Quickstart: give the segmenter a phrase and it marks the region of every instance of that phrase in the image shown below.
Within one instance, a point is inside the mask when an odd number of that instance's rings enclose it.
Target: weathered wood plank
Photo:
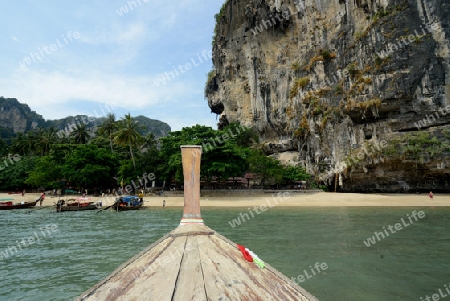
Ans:
[[[250,283],[248,271],[244,269],[242,265],[247,266],[243,258],[239,258],[229,255],[236,251],[222,241],[217,240],[213,241],[214,236],[197,236],[203,273],[204,275],[206,292],[209,300],[267,300],[267,296],[261,299],[260,294],[249,288],[255,286]]]
[[[189,236],[186,245],[181,265],[180,271],[176,285],[174,298],[171,300],[180,301],[186,301],[190,300],[195,301],[200,301],[207,300],[206,291],[205,293],[203,273],[201,267],[199,250],[198,247],[197,236]]]
[[[120,300],[120,296],[122,296],[124,289],[144,273],[148,273],[148,267],[154,263],[161,254],[163,252],[168,248],[173,241],[173,237],[165,236],[123,264],[92,288],[77,299],[75,299],[81,301],[114,300]]]
[[[255,278],[254,279],[259,282],[270,291],[270,294],[277,297],[272,297],[272,300],[296,300],[315,301],[319,301],[314,296],[282,274],[267,263],[265,263],[265,269],[261,269],[250,275]],[[215,240],[216,238],[221,240],[233,248],[235,248],[236,244],[227,238],[217,233],[216,233],[212,239]],[[240,251],[237,253],[240,258],[241,254]],[[256,266],[255,264],[247,262],[249,264]]]
[[[147,272],[138,277],[126,293],[127,301],[134,297],[139,298],[135,300],[171,300],[174,293],[176,282],[180,268],[181,263],[187,238],[186,236],[175,238],[175,239],[167,250],[159,256],[159,257],[147,270]]]
[[[208,235],[216,233],[213,230],[206,226],[202,224],[185,224],[187,225],[183,225],[179,226],[175,229],[169,234],[170,236],[175,237],[185,235]]]
[[[260,269],[256,264],[246,261],[242,256],[239,250],[228,243],[215,236],[198,237],[200,253],[204,274],[206,291],[209,299],[216,300],[222,298],[233,300],[297,300],[302,300],[307,301],[308,299],[298,291],[293,288],[286,282],[270,271],[265,269]]]

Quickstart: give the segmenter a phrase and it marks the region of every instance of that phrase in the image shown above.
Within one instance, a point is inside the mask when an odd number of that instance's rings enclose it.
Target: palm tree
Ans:
[[[140,128],[138,124],[138,121],[134,121],[129,113],[122,118],[119,124],[119,129],[114,135],[114,142],[120,145],[128,146],[130,154],[134,167],[136,167],[135,162],[133,151],[133,147],[135,147],[142,141],[142,137],[139,131]]]
[[[26,133],[28,134],[18,133],[16,137],[13,141],[12,143],[11,150],[15,153],[17,153],[25,155],[33,155],[35,150],[36,143],[35,142],[36,138],[34,132],[30,131]]]
[[[47,155],[49,153],[51,145],[55,143],[57,138],[56,134],[56,130],[52,127],[46,130],[38,129],[36,132],[36,149],[40,152],[41,156]]]
[[[8,153],[8,146],[5,140],[4,139],[0,139],[0,156],[4,156],[3,155]]]
[[[112,113],[108,113],[108,114],[105,121],[101,124],[98,130],[98,133],[103,136],[109,138],[110,144],[111,152],[113,152],[113,135],[116,130],[117,130],[118,124],[117,124],[115,115]]]
[[[88,141],[90,137],[90,136],[86,127],[86,124],[82,123],[84,124],[80,124],[76,125],[76,127],[70,134],[70,136],[74,139],[74,143],[79,144],[86,144]]]
[[[146,136],[142,138],[142,143],[140,147],[140,151],[142,152],[146,152],[152,149],[156,149],[157,147],[158,142],[153,133],[149,132]]]

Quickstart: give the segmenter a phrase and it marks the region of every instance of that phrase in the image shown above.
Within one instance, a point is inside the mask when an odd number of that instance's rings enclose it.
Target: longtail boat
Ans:
[[[142,208],[143,206],[143,202],[141,202],[140,198],[136,196],[122,196],[118,198],[117,198],[116,202],[112,205],[113,210],[120,211],[134,210],[138,210]]]
[[[95,202],[91,202],[89,198],[79,198],[75,199],[71,199],[65,200],[60,199],[55,205],[56,209],[57,212],[74,211],[94,210],[98,210],[98,206]]]
[[[5,210],[20,209],[24,209],[36,206],[36,204],[40,199],[40,198],[35,201],[31,202],[27,202],[13,203],[14,199],[8,198],[0,198],[0,210]]]
[[[200,213],[200,170],[201,146],[181,146],[184,181],[184,212],[179,226],[174,230],[132,258],[75,300],[79,301],[112,300],[217,300],[273,300],[318,301],[309,293],[243,247],[227,239],[205,225]]]

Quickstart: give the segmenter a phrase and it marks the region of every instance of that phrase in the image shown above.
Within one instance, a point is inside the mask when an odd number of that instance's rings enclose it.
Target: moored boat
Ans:
[[[56,204],[56,211],[58,212],[73,211],[94,210],[98,209],[98,204],[94,202],[91,202],[89,198],[78,198],[76,199],[68,199],[67,201],[63,200],[59,200]]]
[[[118,211],[137,210],[141,209],[143,207],[143,203],[138,196],[122,196],[116,199],[118,200],[111,206],[114,210]]]
[[[27,202],[13,203],[13,200],[15,199],[7,198],[0,198],[0,210],[6,210],[19,209],[23,209],[27,208],[34,207],[36,204],[40,199],[40,198],[35,201],[31,202]]]

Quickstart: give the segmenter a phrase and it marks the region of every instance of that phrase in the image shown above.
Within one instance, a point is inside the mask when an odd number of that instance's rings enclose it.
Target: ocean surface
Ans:
[[[252,216],[246,208],[203,208],[202,213],[205,224],[235,242],[244,245],[253,251],[262,259],[289,277],[295,277],[298,284],[323,301],[418,301],[434,294],[446,294],[446,287],[450,287],[450,208],[434,207],[415,208],[411,207],[396,207],[281,208],[273,207]],[[102,279],[127,260],[168,232],[178,226],[183,209],[156,208],[130,212],[119,212],[105,211],[98,214],[94,211],[57,213],[49,208],[37,208],[28,210],[0,211],[0,222],[2,231],[0,243],[0,300],[72,300]],[[311,270],[316,263],[326,263],[326,269],[315,270],[315,276]],[[414,212],[423,211],[424,216],[413,218]],[[232,220],[240,218],[240,226]]]

